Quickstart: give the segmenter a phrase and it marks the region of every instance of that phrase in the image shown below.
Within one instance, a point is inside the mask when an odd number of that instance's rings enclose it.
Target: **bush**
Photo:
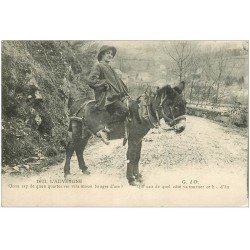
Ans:
[[[58,155],[58,151],[57,150],[55,147],[51,147],[47,148],[47,149],[45,153],[45,156],[50,157],[52,157]]]
[[[34,156],[39,152],[51,156],[57,155],[62,145],[66,140],[68,124],[67,111],[68,113],[67,101],[69,97],[68,91],[74,97],[81,93],[81,95],[87,98],[91,95],[92,90],[85,83],[86,74],[92,67],[96,52],[96,47],[92,47],[88,50],[77,49],[74,42],[60,41],[3,41],[2,46],[2,143],[3,160],[4,164],[8,164],[21,162],[25,157]]]
[[[242,105],[236,103],[234,105],[230,111],[230,119],[233,124],[239,127],[248,127],[248,108],[246,106],[242,106]]]

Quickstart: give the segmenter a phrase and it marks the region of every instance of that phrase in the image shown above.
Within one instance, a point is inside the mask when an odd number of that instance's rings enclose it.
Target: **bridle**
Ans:
[[[174,126],[182,120],[186,120],[186,116],[184,115],[179,116],[175,118],[173,113],[172,108],[173,107],[169,106],[170,113],[172,118],[168,117],[163,110],[162,106],[161,108],[160,106],[161,112],[161,113],[165,121],[167,121],[167,122],[171,127]]]
[[[170,105],[168,105],[170,116],[170,117],[165,114],[163,107],[163,103],[167,100],[167,96],[162,97],[164,95],[161,95],[161,99],[159,106],[154,110],[156,114],[157,119],[160,126],[160,118],[159,111],[166,122],[172,127],[174,126],[182,120],[186,120],[186,116],[184,115],[180,115],[182,116],[175,117],[173,111],[173,107]],[[156,93],[155,97],[155,101],[156,101],[157,95]]]

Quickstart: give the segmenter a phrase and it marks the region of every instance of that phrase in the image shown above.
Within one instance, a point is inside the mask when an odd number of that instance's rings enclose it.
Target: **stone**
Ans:
[[[38,100],[43,100],[43,97],[41,93],[39,92],[41,91],[36,90],[35,93],[35,99]]]
[[[13,166],[15,167],[11,168],[17,172],[20,172],[20,170],[19,166]]]
[[[35,78],[33,77],[28,81],[27,85],[32,88],[35,89],[39,89],[39,87]]]
[[[32,156],[28,158],[27,157],[26,162],[35,162],[39,160],[39,157]]]
[[[25,164],[21,166],[27,170],[31,169],[30,168],[30,166]]]
[[[38,114],[35,116],[35,120],[38,126],[42,123],[42,119]]]

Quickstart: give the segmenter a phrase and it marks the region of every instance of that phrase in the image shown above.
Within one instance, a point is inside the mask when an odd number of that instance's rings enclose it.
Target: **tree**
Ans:
[[[248,54],[249,48],[249,42],[248,41],[244,41],[242,47],[243,51],[247,54]]]
[[[185,79],[192,69],[194,65],[195,52],[196,47],[196,43],[187,41],[176,41],[168,43],[166,41],[163,46],[165,52],[170,58],[173,63],[171,65],[171,70],[173,75],[178,78],[180,82]]]
[[[204,63],[203,68],[205,71],[206,76],[209,82],[210,82],[207,93],[207,101],[209,100],[212,90],[214,90],[213,103],[217,106],[219,102],[220,92],[221,85],[226,78],[230,77],[231,74],[234,69],[235,65],[234,63],[230,65],[229,60],[229,55],[227,55],[226,50],[223,48],[216,52],[211,51],[205,54],[203,59]]]

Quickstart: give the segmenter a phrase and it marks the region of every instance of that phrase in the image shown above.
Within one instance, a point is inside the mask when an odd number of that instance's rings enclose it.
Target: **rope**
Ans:
[[[80,122],[83,122],[84,117],[77,117],[77,116],[82,109],[86,110],[85,109],[86,107],[89,103],[94,102],[94,100],[91,100],[84,102],[77,111],[77,112],[74,113],[70,118],[70,120],[76,120]]]

